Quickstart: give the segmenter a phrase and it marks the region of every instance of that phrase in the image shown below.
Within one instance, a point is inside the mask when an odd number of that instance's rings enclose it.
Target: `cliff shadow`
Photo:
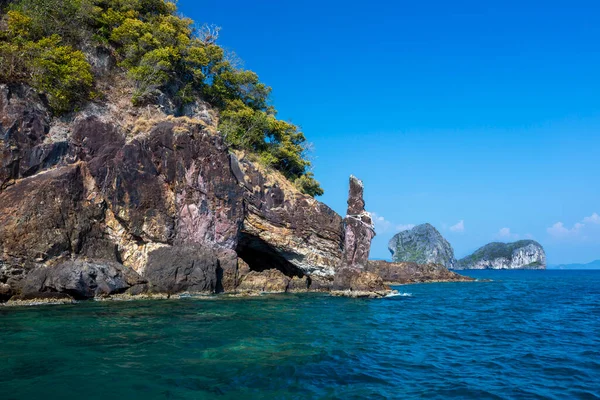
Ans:
[[[266,242],[260,238],[246,233],[240,233],[238,244],[236,251],[239,257],[246,262],[252,271],[261,272],[272,269],[276,269],[280,271],[289,278],[297,277],[302,279],[305,275],[301,270],[282,256],[279,252]]]

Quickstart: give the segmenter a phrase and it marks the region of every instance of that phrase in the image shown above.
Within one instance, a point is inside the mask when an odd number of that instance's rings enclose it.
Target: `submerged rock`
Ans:
[[[496,242],[485,245],[473,253],[473,254],[462,259],[457,262],[455,269],[546,269],[546,257],[544,249],[538,242],[531,240],[523,240],[512,243],[502,243]]]
[[[454,250],[447,240],[443,238],[439,231],[430,224],[426,223],[396,234],[389,242],[388,247],[392,255],[392,262],[411,262],[419,264],[439,264],[449,269],[454,267],[456,260],[454,257]]]

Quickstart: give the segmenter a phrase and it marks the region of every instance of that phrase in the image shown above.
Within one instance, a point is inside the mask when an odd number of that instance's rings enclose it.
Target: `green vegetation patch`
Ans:
[[[259,80],[254,72],[236,68],[217,43],[218,28],[195,28],[192,20],[178,16],[176,4],[162,0],[18,0],[10,3],[4,11],[0,23],[0,82],[27,84],[46,95],[52,112],[59,115],[76,109],[96,95],[92,69],[85,49],[104,47],[117,61],[118,66],[134,83],[135,91],[131,100],[134,105],[156,104],[162,96],[168,96],[179,110],[199,98],[208,102],[220,111],[220,128],[228,144],[235,148],[248,150],[257,154],[263,163],[280,171],[302,191],[312,196],[324,194],[310,170],[311,164],[306,155],[306,138],[296,125],[277,119],[275,109],[269,102],[271,89]]]
[[[532,240],[522,240],[512,243],[508,243],[495,242],[487,244],[476,251],[471,255],[460,260],[460,263],[465,264],[469,264],[483,259],[490,260],[498,258],[504,258],[511,259],[514,250],[533,244],[541,247],[538,243]]]

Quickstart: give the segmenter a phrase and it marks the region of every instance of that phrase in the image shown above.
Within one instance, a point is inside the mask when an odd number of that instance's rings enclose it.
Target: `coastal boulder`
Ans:
[[[106,296],[121,293],[134,286],[145,282],[135,271],[120,264],[104,261],[100,263],[76,260],[62,263],[56,266],[46,266],[40,267],[28,274],[20,291],[24,298],[36,298],[43,294],[52,293],[65,294],[79,300]]]
[[[291,279],[285,275],[280,271],[276,269],[270,269],[261,272],[255,271],[251,271],[241,278],[240,284],[236,289],[242,292],[287,292]]]
[[[222,291],[221,282],[225,272],[237,270],[237,257],[232,250],[209,248],[199,245],[163,247],[151,252],[143,276],[148,282],[148,292],[171,294],[183,292],[212,293]]]
[[[477,250],[471,255],[459,260],[454,269],[546,269],[546,255],[544,249],[538,242],[531,240],[523,240],[512,243],[503,243],[495,242],[486,245]]]
[[[336,274],[333,282],[332,289],[336,291],[344,290],[362,292],[386,292],[391,289],[384,283],[382,278],[378,274],[367,271],[361,268],[351,267],[346,267],[339,270]]]
[[[427,223],[396,234],[389,242],[388,247],[392,255],[392,262],[413,262],[419,264],[439,264],[449,269],[453,268],[456,262],[453,248],[446,239],[442,237],[438,230],[431,225]]]

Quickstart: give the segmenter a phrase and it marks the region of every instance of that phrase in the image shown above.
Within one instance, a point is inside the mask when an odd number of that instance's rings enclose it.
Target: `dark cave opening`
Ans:
[[[271,269],[276,269],[280,271],[285,275],[291,278],[296,277],[302,278],[306,275],[298,268],[287,260],[270,245],[256,236],[241,232],[236,251],[239,257],[247,263],[251,270],[259,272]]]

